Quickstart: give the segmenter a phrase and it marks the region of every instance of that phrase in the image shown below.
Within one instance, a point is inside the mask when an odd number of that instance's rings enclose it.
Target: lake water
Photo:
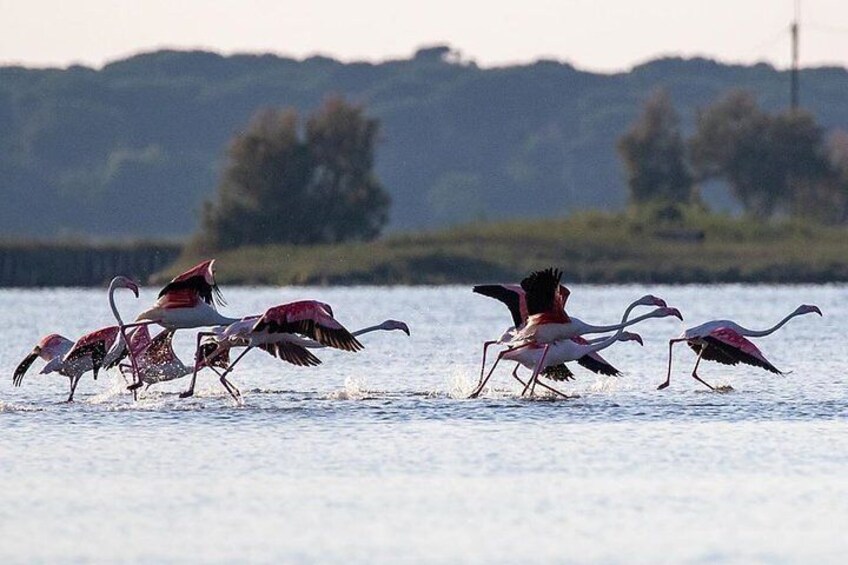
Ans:
[[[722,316],[756,328],[770,326],[801,303],[819,304],[826,316],[804,315],[758,343],[771,362],[792,374],[778,377],[757,369],[702,363],[700,374],[708,382],[733,385],[732,393],[711,393],[688,376],[696,356],[682,345],[677,352],[671,388],[655,390],[665,377],[667,342],[684,328],[677,319],[650,320],[637,327],[646,344],[620,343],[604,353],[626,375],[598,378],[574,364],[577,380],[562,387],[580,398],[522,400],[505,367],[483,398],[464,400],[478,378],[481,341],[497,337],[510,321],[503,305],[462,288],[225,288],[228,315],[245,315],[298,298],[316,298],[331,303],[339,320],[353,330],[391,317],[409,322],[412,337],[397,332],[363,335],[363,352],[316,351],[324,365],[306,369],[285,365],[258,351],[247,356],[232,378],[244,393],[244,404],[236,407],[214,377],[202,373],[196,398],[179,400],[186,379],[149,389],[134,403],[116,374],[81,381],[76,402],[66,405],[67,379],[37,375],[39,360],[20,388],[12,388],[11,373],[41,335],[55,331],[72,338],[111,322],[103,290],[1,290],[0,304],[0,562],[184,562],[188,561],[484,563],[630,562],[843,562],[848,551],[848,368],[846,286],[723,286],[575,286],[569,311],[591,323],[614,323],[629,302],[650,291],[683,310],[687,327]],[[128,293],[117,298],[129,318],[155,298],[151,289],[137,301]],[[191,334],[178,337],[178,353],[190,359]]]

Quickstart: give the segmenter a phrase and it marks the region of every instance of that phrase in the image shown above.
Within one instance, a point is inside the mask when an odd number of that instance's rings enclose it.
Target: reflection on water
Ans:
[[[598,378],[574,366],[577,380],[561,387],[580,398],[524,400],[505,366],[484,398],[464,400],[479,375],[480,343],[499,335],[510,320],[504,306],[462,288],[230,289],[228,315],[250,314],[295,298],[317,298],[331,303],[339,319],[352,329],[395,317],[410,323],[411,338],[396,332],[365,335],[363,353],[320,350],[323,366],[305,369],[286,366],[264,354],[249,355],[232,376],[246,400],[236,407],[212,375],[201,376],[196,398],[179,400],[184,381],[152,387],[133,403],[117,374],[81,382],[75,404],[65,404],[66,379],[29,374],[21,388],[12,387],[11,372],[41,335],[55,331],[71,337],[110,323],[104,293],[86,290],[0,291],[0,500],[0,561],[185,560],[504,562],[591,561],[838,561],[845,555],[848,523],[848,403],[846,399],[845,286],[725,286],[707,287],[575,287],[569,301],[572,312],[589,322],[615,322],[628,302],[650,291],[683,310],[687,326],[723,316],[752,327],[768,327],[802,302],[819,304],[826,317],[801,317],[757,344],[777,367],[794,372],[781,378],[755,369],[703,363],[699,372],[707,382],[734,387],[724,394],[712,394],[688,377],[695,359],[690,349],[676,351],[673,384],[661,393],[654,389],[665,378],[667,341],[684,327],[675,319],[651,320],[638,327],[646,345],[618,344],[604,355],[626,375]],[[128,318],[153,299],[152,289],[139,300],[118,297]],[[190,359],[191,334],[177,336],[177,351]]]

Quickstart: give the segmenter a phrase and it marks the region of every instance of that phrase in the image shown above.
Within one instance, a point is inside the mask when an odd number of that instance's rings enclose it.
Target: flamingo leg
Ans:
[[[496,367],[505,353],[509,350],[504,350],[499,353],[497,357],[495,362],[491,368],[487,376],[479,384],[475,389],[468,397],[470,399],[477,398],[482,391],[488,381],[491,377]]]
[[[667,377],[666,381],[660,384],[657,388],[657,390],[661,390],[669,386],[670,382],[672,365],[672,349],[674,344],[682,341],[686,341],[685,337],[676,339],[669,340],[669,351],[668,368]]]
[[[477,386],[479,387],[483,380],[487,351],[488,347],[498,342],[496,341],[486,341],[483,345],[483,351],[482,358],[480,375]]]
[[[82,376],[83,375],[79,375],[75,377],[70,377],[70,390],[69,395],[66,402],[73,402],[74,393],[78,383]]]
[[[126,331],[129,328],[137,327],[146,325],[150,325],[155,322],[139,322],[119,326],[120,332],[123,337],[132,368],[133,376],[133,384],[136,388],[131,388],[133,395],[133,400],[137,400],[137,389],[141,386],[140,373],[138,369],[136,360],[129,341]]]
[[[193,396],[198,372],[201,359],[200,358],[201,349],[200,344],[202,337],[211,333],[209,332],[198,332],[196,340],[195,361],[191,381],[188,389],[179,395],[180,398],[185,398]],[[205,356],[203,360],[207,360]]]
[[[697,375],[697,369],[702,358],[704,352],[708,346],[704,345],[701,349],[692,372],[692,377],[706,386],[711,390],[715,391],[714,387],[703,380]]]
[[[538,380],[538,376],[544,366],[544,364],[550,345],[551,344],[546,344],[543,351],[542,355],[539,361],[534,369],[533,373],[530,379],[522,392],[522,397],[527,391],[528,386],[530,387],[529,396],[532,397],[534,393],[535,385],[536,381]]]
[[[543,382],[539,380],[538,385],[543,387],[552,392],[563,397],[563,398],[570,399],[571,397],[566,394]],[[517,364],[512,374],[512,375],[519,383],[526,387],[528,385],[518,376],[517,372],[519,367]]]
[[[231,382],[226,379],[226,376],[232,371],[235,366],[254,346],[248,346],[227,368],[220,376],[220,381],[225,388],[238,403],[241,396],[240,392]]]

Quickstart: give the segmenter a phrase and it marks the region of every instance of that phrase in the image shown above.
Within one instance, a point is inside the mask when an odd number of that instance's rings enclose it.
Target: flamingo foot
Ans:
[[[139,382],[134,383],[127,386],[127,390],[132,391],[133,391],[137,390],[143,386],[143,384],[140,380]]]
[[[668,382],[664,382],[657,387],[657,390],[662,390],[668,387],[670,383]]]
[[[188,391],[184,391],[179,394],[179,398],[183,399],[191,397],[195,394],[193,390],[186,390]]]

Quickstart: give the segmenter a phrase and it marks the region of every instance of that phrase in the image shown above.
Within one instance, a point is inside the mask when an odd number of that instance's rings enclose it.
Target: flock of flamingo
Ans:
[[[116,276],[108,287],[108,301],[117,324],[85,334],[75,342],[55,333],[43,337],[14,371],[13,384],[20,387],[27,371],[38,357],[45,362],[40,374],[56,373],[70,379],[70,390],[67,400],[71,402],[81,377],[91,370],[96,381],[99,371],[118,367],[135,399],[139,388],[191,375],[190,385],[179,397],[193,396],[199,370],[211,369],[236,403],[242,401],[239,389],[226,377],[250,350],[259,348],[274,357],[297,366],[316,366],[322,362],[311,350],[329,347],[353,353],[364,349],[357,337],[371,332],[399,330],[410,336],[408,325],[395,319],[351,332],[335,319],[331,305],[314,300],[302,300],[274,306],[262,314],[236,318],[225,317],[216,308],[224,303],[214,276],[214,260],[208,260],[175,277],[160,291],[156,303],[130,323],[124,322],[115,304],[114,293],[119,288],[129,289],[138,298],[139,285],[125,276]],[[523,386],[521,395],[534,396],[537,385],[555,395],[569,397],[549,383],[574,379],[567,363],[575,361],[589,371],[604,375],[621,375],[599,352],[619,341],[636,341],[641,345],[641,337],[624,329],[649,318],[682,317],[679,309],[668,307],[665,301],[649,294],[629,304],[618,324],[599,326],[586,323],[566,313],[566,302],[571,292],[561,283],[562,272],[551,268],[531,273],[518,284],[477,285],[473,292],[504,302],[512,316],[512,325],[498,339],[484,342],[479,380],[469,398],[479,397],[502,359],[516,363],[511,375]],[[731,365],[743,363],[781,374],[748,338],[768,336],[798,315],[821,312],[817,306],[802,305],[768,330],[757,331],[747,329],[729,320],[714,320],[686,330],[680,337],[669,341],[668,377],[657,389],[670,386],[673,344],[684,342],[698,354],[691,376],[712,390],[717,390],[697,375],[701,359]],[[176,330],[198,329],[193,364],[187,365],[174,353],[172,340]],[[493,345],[502,347],[489,371],[485,373],[487,349]],[[654,310],[630,320],[630,313],[638,306],[655,306]],[[524,381],[517,371],[523,366],[532,372]],[[590,341],[582,336],[591,334],[610,334]],[[232,361],[229,354],[232,348],[243,349]],[[164,328],[151,337],[151,325]]]

